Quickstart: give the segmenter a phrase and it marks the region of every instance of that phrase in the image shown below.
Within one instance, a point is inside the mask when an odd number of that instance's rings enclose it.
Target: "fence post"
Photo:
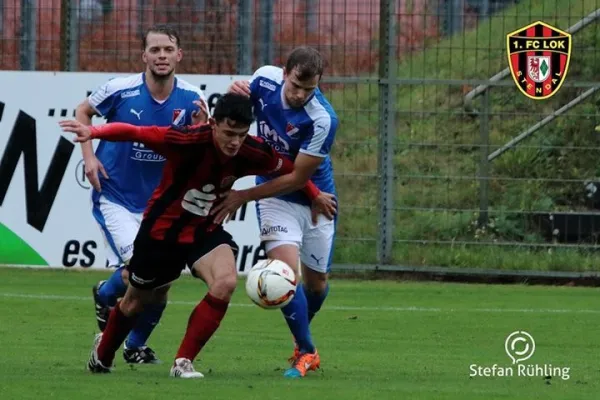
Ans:
[[[482,98],[482,110],[479,116],[480,120],[480,162],[478,170],[479,190],[479,212],[478,223],[480,227],[487,226],[488,220],[489,198],[489,182],[490,172],[489,174],[490,163],[488,159],[489,149],[489,129],[490,107],[490,93],[491,87],[487,87],[483,93]]]
[[[464,1],[466,0],[449,0],[445,2],[446,8],[446,34],[451,35],[457,33],[462,32],[463,27],[464,7],[465,6]]]
[[[392,262],[393,231],[394,216],[393,205],[395,188],[394,179],[394,149],[396,132],[395,128],[396,96],[397,54],[396,15],[396,0],[380,0],[379,75],[379,110],[378,155],[379,195],[379,230],[377,259],[379,264],[388,264]]]
[[[79,48],[79,12],[80,2],[77,0],[71,0],[70,3],[69,34],[69,50],[68,71],[74,71],[78,70],[79,62],[78,64]]]
[[[259,0],[259,6],[260,8],[259,13],[261,22],[259,27],[260,31],[260,44],[261,60],[260,65],[268,65],[273,63],[273,45],[274,41],[273,14],[273,0]]]
[[[61,8],[60,31],[60,71],[69,71],[70,55],[70,42],[71,38],[70,34],[70,22],[72,9],[71,8],[71,0],[61,0]]]
[[[479,10],[479,18],[486,18],[489,16],[490,12],[490,7],[489,0],[481,0],[481,4]]]
[[[21,70],[36,70],[36,33],[37,9],[36,0],[21,0],[21,26],[20,49],[20,66]]]
[[[4,25],[4,0],[0,0],[0,37],[3,33],[4,29],[3,23]]]
[[[306,0],[306,11],[307,29],[307,33],[317,33],[319,26],[318,27],[319,4],[318,0]]]
[[[253,36],[253,0],[238,0],[238,49],[237,68],[238,74],[244,75],[248,75],[252,73]]]

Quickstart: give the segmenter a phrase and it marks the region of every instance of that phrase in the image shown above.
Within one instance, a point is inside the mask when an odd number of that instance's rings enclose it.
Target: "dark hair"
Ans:
[[[294,49],[289,55],[286,62],[285,69],[289,75],[293,69],[297,69],[297,78],[302,81],[312,78],[316,76],[321,77],[323,73],[323,59],[319,52],[314,48],[306,46],[302,46]]]
[[[215,106],[212,116],[217,123],[221,122],[226,119],[230,119],[238,124],[248,126],[254,122],[253,108],[253,104],[250,98],[246,96],[232,93],[226,93],[219,98]]]
[[[147,38],[150,33],[155,33],[164,34],[168,36],[172,41],[174,38],[177,47],[181,47],[180,44],[180,38],[178,33],[175,28],[170,25],[164,24],[157,24],[147,29],[142,38],[142,49],[145,49],[147,45]]]

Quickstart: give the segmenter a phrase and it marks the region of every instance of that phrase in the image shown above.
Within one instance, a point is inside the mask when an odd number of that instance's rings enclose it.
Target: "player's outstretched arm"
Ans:
[[[88,126],[76,120],[59,121],[59,124],[64,131],[76,134],[75,142],[84,143],[92,139],[102,139],[110,141],[134,141],[143,143],[150,146],[164,144],[165,142],[165,136],[171,127],[163,127],[151,126],[141,127],[125,123],[109,123],[98,126]]]
[[[227,197],[210,212],[214,217],[215,223],[221,223],[244,203],[285,194],[301,189],[307,194],[311,201],[316,202],[315,208],[332,220],[337,210],[337,204],[335,198],[332,194],[320,192],[310,179],[322,161],[321,157],[299,154],[294,163],[290,161],[273,150],[278,168],[274,171],[272,165],[261,170],[248,171],[248,175],[264,175],[276,172],[281,175],[274,179],[249,189],[237,191],[231,191]],[[313,220],[317,219],[315,214]]]

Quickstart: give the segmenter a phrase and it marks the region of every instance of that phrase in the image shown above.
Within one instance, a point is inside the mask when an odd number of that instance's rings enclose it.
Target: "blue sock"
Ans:
[[[309,324],[313,318],[320,309],[325,300],[328,295],[329,291],[329,285],[328,283],[323,293],[317,294],[307,289],[303,283],[305,296],[307,300],[308,310],[308,314]]]
[[[146,306],[140,317],[131,331],[125,343],[127,348],[138,348],[146,345],[147,340],[158,323],[166,306],[165,302],[160,304],[153,304]]]
[[[122,271],[125,267],[121,265],[100,288],[98,292],[100,300],[107,306],[114,307],[118,298],[123,296],[125,294],[127,287],[121,275]]]
[[[292,333],[299,347],[301,352],[314,353],[315,349],[312,340],[309,328],[307,301],[302,285],[298,285],[295,296],[289,304],[282,308],[283,313],[290,330]]]

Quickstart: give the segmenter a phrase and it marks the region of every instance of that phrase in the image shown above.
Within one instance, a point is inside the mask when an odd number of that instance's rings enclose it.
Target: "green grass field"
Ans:
[[[151,366],[126,366],[119,353],[115,370],[109,375],[91,375],[84,368],[96,329],[90,287],[108,272],[14,269],[0,268],[0,399],[162,399],[166,398],[241,399],[515,399],[597,399],[600,377],[598,362],[600,326],[600,311],[597,288],[473,285],[387,281],[333,280],[330,299],[313,323],[313,334],[322,357],[322,369],[299,381],[286,380],[281,376],[293,347],[280,312],[262,310],[250,304],[240,285],[222,327],[203,352],[195,367],[207,375],[204,380],[186,381],[168,378],[169,363],[179,344],[190,311],[207,290],[202,283],[186,276],[179,280],[172,289],[171,302],[150,343],[166,364]],[[536,339],[536,351],[524,364],[546,364],[570,368],[570,379],[535,377],[469,377],[471,364],[508,367],[512,364],[504,349],[505,338],[515,330],[526,330]]]

